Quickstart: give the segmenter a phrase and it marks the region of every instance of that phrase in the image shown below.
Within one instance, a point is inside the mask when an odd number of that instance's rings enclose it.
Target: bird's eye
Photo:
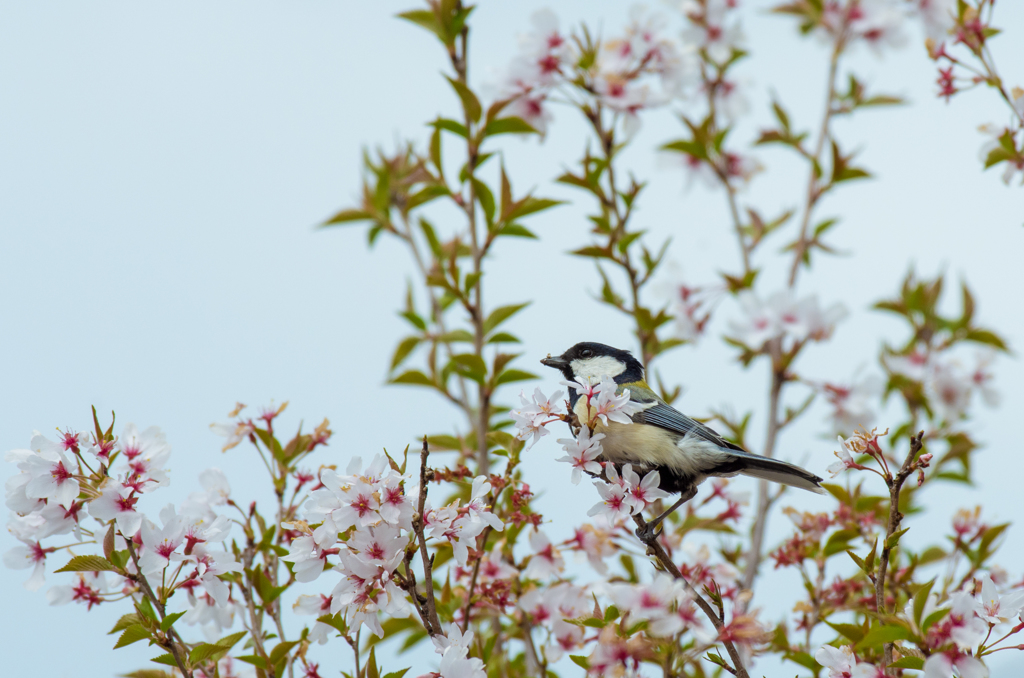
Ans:
[[[581,357],[585,358],[589,358],[593,356],[593,351],[590,349],[585,349],[581,351]]]

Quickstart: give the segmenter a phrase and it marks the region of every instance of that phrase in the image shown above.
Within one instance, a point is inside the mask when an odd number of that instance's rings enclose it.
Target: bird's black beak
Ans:
[[[569,366],[569,362],[560,356],[553,357],[549,356],[540,361],[543,365],[554,368],[559,370],[563,370]]]

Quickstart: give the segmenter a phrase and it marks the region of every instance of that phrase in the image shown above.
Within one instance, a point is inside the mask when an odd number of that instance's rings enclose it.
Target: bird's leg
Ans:
[[[660,535],[661,531],[656,528],[670,515],[683,504],[693,498],[697,493],[696,487],[691,486],[686,492],[682,493],[678,501],[660,515],[640,528],[636,529],[636,535],[642,542],[646,543],[656,538]]]

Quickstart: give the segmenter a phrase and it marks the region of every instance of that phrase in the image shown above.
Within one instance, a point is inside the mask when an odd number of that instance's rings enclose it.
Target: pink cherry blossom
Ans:
[[[529,564],[524,572],[524,576],[534,579],[545,580],[559,575],[564,570],[564,561],[559,551],[552,543],[544,532],[535,528],[529,535],[529,543],[534,553],[531,557]]]
[[[134,509],[138,499],[133,488],[116,481],[109,480],[104,486],[101,496],[91,501],[88,505],[90,515],[103,521],[116,520],[118,528],[125,537],[132,537],[138,532],[142,524],[143,516]]]
[[[579,484],[583,471],[596,476],[600,474],[602,466],[597,460],[602,453],[601,440],[606,436],[600,433],[591,435],[589,427],[582,427],[577,438],[560,439],[556,440],[568,454],[555,460],[569,463],[573,466],[571,480],[574,485]]]

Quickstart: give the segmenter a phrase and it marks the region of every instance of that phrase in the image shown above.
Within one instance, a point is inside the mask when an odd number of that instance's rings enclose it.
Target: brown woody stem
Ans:
[[[694,601],[711,622],[717,631],[721,633],[725,626],[724,617],[719,615],[704,598],[700,595],[683,575],[667,553],[655,534],[651,535],[643,540],[648,549],[648,554],[654,556],[665,571],[678,580],[682,582],[693,597]],[[733,663],[732,667],[723,667],[728,671],[739,678],[749,678],[749,674],[743,666],[741,658],[733,642],[729,640],[721,640]],[[633,518],[641,533],[645,527],[646,523],[641,514],[635,514]]]
[[[897,532],[904,516],[899,510],[899,500],[902,487],[908,477],[913,473],[918,455],[922,448],[923,430],[915,436],[911,436],[909,452],[900,469],[894,477],[886,477],[886,482],[889,488],[890,504],[885,541],[880,555],[877,574],[875,580],[876,608],[877,614],[882,615],[886,613],[886,603],[885,586],[890,555],[895,545],[889,546],[889,538]],[[883,649],[884,657],[884,664],[886,675],[896,676],[896,672],[888,667],[893,661],[893,653],[894,643],[886,642]]]

